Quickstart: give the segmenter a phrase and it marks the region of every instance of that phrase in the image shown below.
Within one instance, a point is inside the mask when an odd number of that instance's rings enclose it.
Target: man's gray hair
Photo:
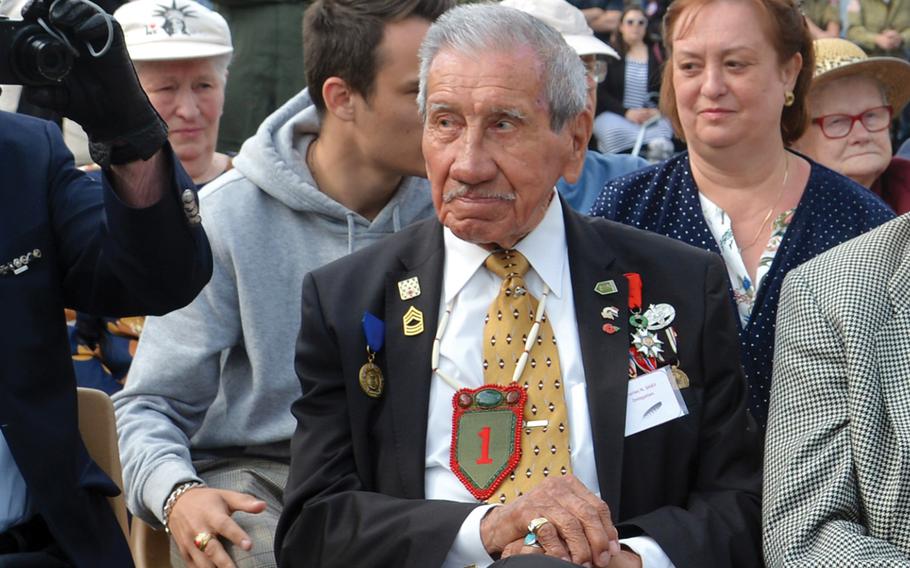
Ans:
[[[550,112],[550,127],[555,132],[560,132],[567,122],[585,109],[587,94],[584,66],[577,54],[556,30],[531,15],[515,9],[495,4],[465,4],[447,11],[430,28],[420,48],[420,66],[419,89],[417,101],[421,117],[426,119],[427,80],[431,64],[440,51],[450,49],[460,54],[471,54],[480,58],[491,52],[502,53],[525,47],[532,49],[543,68],[544,89]]]

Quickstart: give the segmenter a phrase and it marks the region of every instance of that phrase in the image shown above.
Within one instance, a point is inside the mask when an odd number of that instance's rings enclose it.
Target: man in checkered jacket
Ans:
[[[902,566],[910,564],[910,389],[910,218],[906,215],[835,248],[791,272],[784,284],[777,324],[777,336],[766,450],[763,515],[765,556],[768,566]]]

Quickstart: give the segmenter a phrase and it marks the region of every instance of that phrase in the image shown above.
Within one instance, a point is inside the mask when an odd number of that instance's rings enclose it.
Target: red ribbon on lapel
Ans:
[[[628,303],[629,309],[633,312],[641,310],[642,304],[642,281],[639,273],[630,272],[624,274],[629,284]]]

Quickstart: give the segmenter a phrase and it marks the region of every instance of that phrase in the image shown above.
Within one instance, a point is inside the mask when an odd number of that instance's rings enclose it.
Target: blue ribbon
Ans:
[[[380,352],[384,344],[384,339],[385,327],[384,322],[369,312],[364,312],[362,320],[362,325],[369,349],[374,353]]]

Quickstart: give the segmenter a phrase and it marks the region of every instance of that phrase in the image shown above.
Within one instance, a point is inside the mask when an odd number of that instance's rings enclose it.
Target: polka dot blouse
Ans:
[[[775,325],[779,295],[783,279],[789,271],[824,251],[865,232],[893,218],[894,214],[876,195],[845,177],[809,160],[811,171],[805,190],[768,273],[757,292],[751,319],[744,328],[740,322],[740,338],[742,362],[749,388],[749,409],[763,429],[766,423],[771,380]],[[704,218],[696,184],[692,176],[687,152],[683,152],[664,162],[609,182],[593,205],[591,214],[662,234],[709,251],[720,253],[719,248]]]

